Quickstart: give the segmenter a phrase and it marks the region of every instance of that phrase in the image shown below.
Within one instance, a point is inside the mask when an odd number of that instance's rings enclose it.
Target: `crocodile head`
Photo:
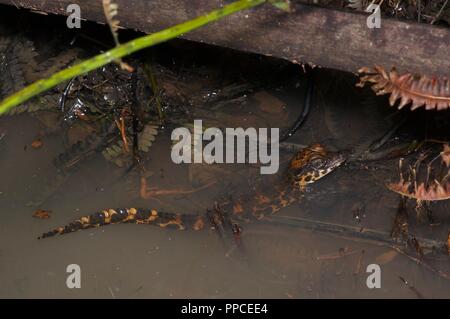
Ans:
[[[299,151],[291,161],[289,168],[289,173],[291,180],[295,187],[299,188],[303,188],[308,184],[313,183],[333,171],[346,161],[346,154],[339,152],[329,152],[321,144],[315,143]]]

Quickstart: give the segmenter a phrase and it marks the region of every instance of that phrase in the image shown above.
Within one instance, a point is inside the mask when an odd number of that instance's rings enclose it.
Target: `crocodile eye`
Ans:
[[[324,162],[320,159],[318,158],[314,158],[316,159],[311,160],[310,164],[315,168],[319,168],[323,163]]]

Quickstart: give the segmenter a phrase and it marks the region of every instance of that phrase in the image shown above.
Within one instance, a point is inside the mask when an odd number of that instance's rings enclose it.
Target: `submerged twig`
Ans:
[[[123,143],[123,147],[124,153],[128,153],[129,151],[129,149],[126,134],[126,128],[125,121],[123,116],[120,116],[119,120],[116,119],[114,120],[118,129],[119,129],[121,137]]]
[[[391,247],[399,243],[392,238],[389,232],[380,231],[372,229],[357,227],[346,225],[325,222],[304,218],[279,215],[276,216],[271,216],[267,222],[272,224],[276,223],[288,226],[293,226],[305,229],[327,233],[341,235],[341,236],[350,238],[371,241],[384,246]],[[436,240],[416,237],[419,242],[420,242],[422,249],[433,250],[439,250],[446,247],[446,243]]]
[[[434,273],[445,279],[450,280],[450,274],[447,273],[441,270],[436,269],[424,261],[410,255],[401,248],[391,237],[389,233],[366,228],[361,230],[359,227],[323,222],[304,218],[278,215],[279,216],[273,216],[266,222],[271,224],[276,223],[288,226],[292,226],[304,229],[326,233],[350,240],[363,240],[378,245],[388,247],[393,249]],[[422,249],[437,250],[446,249],[446,243],[434,240],[422,238],[416,238],[420,243]]]
[[[425,299],[425,297],[412,285],[405,279],[401,276],[399,276],[400,280],[416,295],[419,299]]]
[[[303,109],[300,115],[291,127],[284,133],[280,139],[280,143],[285,141],[294,134],[299,129],[306,119],[309,113],[311,108],[313,95],[314,91],[314,86],[313,69],[307,74],[307,85],[305,94],[304,103]]]
[[[443,12],[443,11],[447,5],[449,0],[446,0],[444,4],[442,6],[439,11],[436,15],[431,22],[431,24],[434,24],[439,18]]]
[[[340,250],[336,253],[334,253],[323,255],[316,257],[316,260],[334,260],[349,256],[359,253],[361,253],[361,250],[357,249],[356,250],[348,251],[348,249],[344,249]]]
[[[436,269],[427,263],[420,259],[410,255],[403,250],[396,246],[391,246],[391,248],[396,250],[396,251],[410,259],[416,263],[422,266],[428,270],[448,280],[450,280],[450,274],[447,273],[443,271]]]
[[[158,84],[152,68],[151,61],[147,61],[144,65],[144,70],[147,78],[150,83],[150,85],[153,95],[155,99],[156,105],[160,123],[162,123],[164,115],[163,114],[162,110],[162,106],[160,94]]]
[[[160,189],[155,187],[149,188],[147,186],[147,181],[145,177],[140,177],[140,197],[144,199],[150,199],[156,196],[173,195],[184,195],[191,194],[196,192],[210,187],[216,183],[215,181],[206,184],[195,189],[185,189],[181,188],[169,189]]]
[[[364,248],[362,251],[361,249],[361,253],[357,263],[356,268],[354,272],[355,275],[358,275],[360,273],[362,266],[364,256],[365,252]]]

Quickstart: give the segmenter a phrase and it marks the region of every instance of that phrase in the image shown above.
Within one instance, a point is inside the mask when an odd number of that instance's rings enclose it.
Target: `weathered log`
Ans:
[[[350,12],[339,11],[299,4],[295,4],[295,13],[286,13],[267,5],[235,14],[182,37],[186,39],[282,58],[297,63],[306,63],[353,72],[363,66],[383,65],[387,69],[395,65],[399,70],[423,74],[447,76],[450,74],[450,28],[437,27],[419,23],[383,18],[380,29],[369,29],[366,23],[367,15]],[[150,33],[192,18],[219,7],[229,1],[221,0],[166,0],[162,1],[142,0],[116,0],[119,6],[118,19],[123,27],[135,29]],[[1,3],[44,12],[67,15],[66,9],[69,4],[80,4],[82,17],[80,18],[105,23],[101,1],[85,0],[0,0]]]

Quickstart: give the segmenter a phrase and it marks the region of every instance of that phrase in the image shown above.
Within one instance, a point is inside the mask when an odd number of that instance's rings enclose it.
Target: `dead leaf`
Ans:
[[[259,91],[254,94],[253,97],[258,103],[260,109],[264,112],[270,113],[273,114],[279,114],[283,112],[285,107],[285,103],[273,95],[268,93],[267,91]]]
[[[31,144],[31,145],[34,149],[38,149],[42,147],[43,143],[41,139],[38,139],[34,140]]]
[[[94,134],[95,134],[95,131],[93,127],[83,122],[76,122],[68,129],[67,134],[67,138],[70,145],[72,145],[80,141],[84,141]]]
[[[381,264],[385,264],[391,262],[398,254],[399,253],[394,250],[390,250],[382,254],[377,257],[376,258],[376,262],[381,265]]]
[[[35,212],[34,212],[32,216],[36,218],[42,219],[46,219],[50,218],[51,211],[49,210],[44,210],[40,209]]]
[[[194,230],[199,231],[197,230],[201,230],[203,229],[205,225],[204,221],[202,217],[198,217],[193,227]]]

